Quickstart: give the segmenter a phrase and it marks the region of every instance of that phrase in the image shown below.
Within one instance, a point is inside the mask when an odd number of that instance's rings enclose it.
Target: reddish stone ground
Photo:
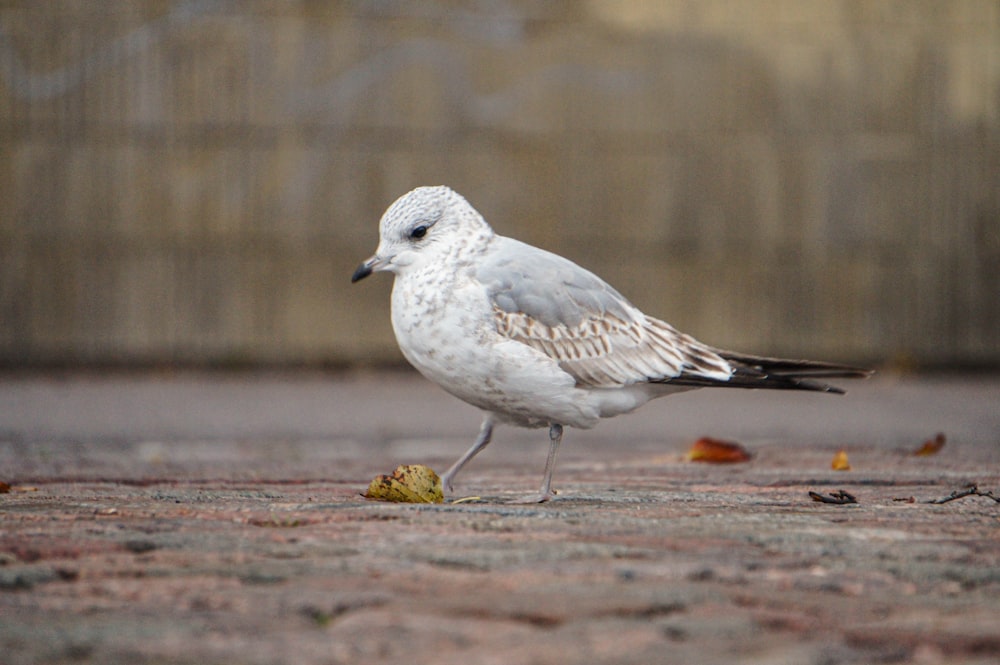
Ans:
[[[983,495],[930,504],[971,483],[1000,494],[1000,384],[997,378],[884,378],[851,384],[848,397],[712,390],[673,397],[584,433],[568,429],[555,477],[559,500],[535,507],[504,503],[537,488],[546,452],[546,432],[500,429],[493,444],[458,478],[457,496],[480,495],[478,502],[426,506],[373,503],[358,496],[373,476],[407,462],[443,469],[472,441],[478,414],[407,372],[345,377],[313,375],[0,377],[0,479],[13,486],[0,500],[0,663],[40,663],[574,663],[983,663],[1000,662],[1000,504]],[[686,463],[683,453],[701,435],[738,440],[756,454],[751,462],[726,466]],[[943,451],[923,458],[911,453],[940,430],[948,436]],[[855,505],[821,504],[808,497],[842,490],[857,497]],[[840,448],[846,450],[853,469],[833,472],[829,463]]]

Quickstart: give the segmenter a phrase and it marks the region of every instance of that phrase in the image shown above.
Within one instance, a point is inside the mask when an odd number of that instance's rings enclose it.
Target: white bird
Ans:
[[[497,234],[462,196],[445,186],[417,188],[396,200],[380,219],[380,242],[375,254],[357,268],[350,281],[356,282],[379,270],[395,273],[391,302],[391,322],[402,353],[415,368],[446,391],[485,412],[476,443],[441,477],[444,489],[450,493],[456,473],[489,444],[496,423],[549,428],[550,447],[540,491],[523,501],[546,501],[553,497],[551,479],[564,425],[591,429],[600,419],[628,413],[657,397],[701,387],[795,389],[841,393],[840,389],[811,379],[866,377],[869,370],[822,362],[758,357],[713,348],[642,312],[598,276],[558,255]]]

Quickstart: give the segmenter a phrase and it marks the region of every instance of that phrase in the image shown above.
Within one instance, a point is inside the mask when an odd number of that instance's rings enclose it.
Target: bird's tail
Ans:
[[[873,374],[873,370],[820,361],[785,359],[756,356],[721,350],[713,351],[730,363],[734,371],[728,380],[720,381],[697,376],[684,374],[671,380],[671,384],[703,386],[773,389],[804,390],[843,394],[843,389],[814,379],[865,378]]]

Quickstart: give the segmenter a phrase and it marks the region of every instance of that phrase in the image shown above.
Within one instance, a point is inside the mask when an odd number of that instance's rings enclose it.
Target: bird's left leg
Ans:
[[[494,424],[493,419],[490,415],[486,415],[483,420],[479,434],[473,446],[457,461],[447,470],[441,478],[443,490],[450,493],[453,489],[452,483],[454,478],[464,465],[470,461],[474,456],[480,452],[490,443]]]
[[[514,501],[514,503],[540,503],[548,501],[555,496],[555,492],[551,490],[551,480],[554,469],[555,459],[561,440],[563,432],[563,427],[558,424],[552,424],[549,431],[550,445],[542,485],[538,494],[534,495],[530,495]]]

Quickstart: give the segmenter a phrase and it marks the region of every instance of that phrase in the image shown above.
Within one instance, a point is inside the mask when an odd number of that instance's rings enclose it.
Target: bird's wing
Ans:
[[[536,349],[554,360],[583,387],[614,387],[643,382],[670,382],[681,377],[697,377],[706,382],[726,382],[732,373],[729,363],[709,347],[678,331],[664,322],[646,316],[613,288],[594,274],[559,256],[512,239],[497,236],[493,246],[476,268],[476,278],[485,285],[494,309],[496,327],[500,334]]]

